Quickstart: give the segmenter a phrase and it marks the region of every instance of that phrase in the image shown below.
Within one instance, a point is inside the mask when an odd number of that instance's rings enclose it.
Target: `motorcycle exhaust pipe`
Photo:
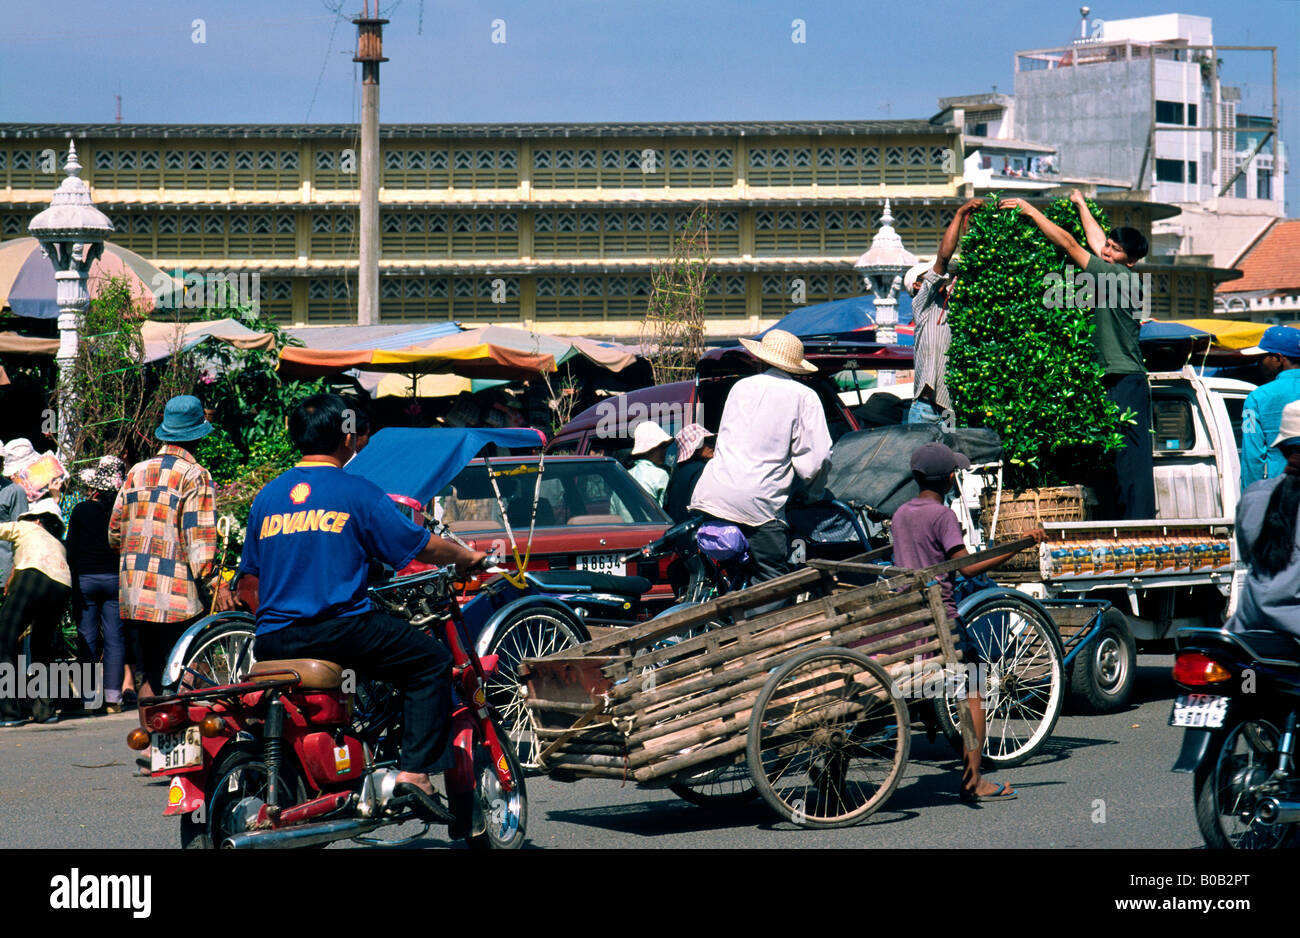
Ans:
[[[1300,822],[1300,802],[1292,801],[1282,801],[1274,797],[1268,797],[1260,802],[1256,810],[1255,817],[1263,823],[1274,825]]]
[[[255,849],[300,848],[329,843],[367,833],[389,822],[385,819],[348,818],[302,825],[280,830],[262,830],[239,833],[228,838],[222,846],[228,849]]]

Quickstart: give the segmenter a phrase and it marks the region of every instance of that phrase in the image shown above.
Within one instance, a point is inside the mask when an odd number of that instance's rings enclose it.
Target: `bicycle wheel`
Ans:
[[[245,678],[255,661],[253,650],[255,627],[251,617],[242,617],[238,619],[216,623],[196,637],[185,659],[182,672],[178,681],[178,690],[237,683]]]
[[[792,658],[773,673],[758,696],[750,721],[746,753],[752,779],[766,802],[787,820],[806,828],[833,828],[858,824],[877,810],[898,786],[907,762],[910,738],[906,706],[885,670],[863,654],[843,648],[814,649]]]
[[[672,792],[683,799],[700,807],[719,810],[747,803],[758,795],[746,764],[738,762],[718,767],[691,777],[683,781],[672,783],[669,787]]]
[[[1263,719],[1252,719],[1236,724],[1218,740],[1218,753],[1213,769],[1207,772],[1198,772],[1195,784],[1195,803],[1198,826],[1207,846],[1214,849],[1276,849],[1285,845],[1298,828],[1295,824],[1266,824],[1254,817],[1259,801],[1270,795],[1285,798],[1285,791],[1272,780],[1273,770],[1277,765],[1280,734],[1275,725]]]
[[[489,676],[486,689],[487,697],[516,752],[521,763],[527,769],[537,769],[536,755],[540,750],[524,700],[525,688],[518,676],[518,666],[525,659],[543,657],[587,641],[585,629],[575,618],[550,605],[541,605],[534,607],[522,606],[502,623],[489,643],[486,653],[499,656],[496,672]]]
[[[1050,737],[1064,704],[1064,656],[1054,624],[1033,603],[1010,593],[985,600],[965,613],[967,654],[974,656],[974,670],[967,668],[966,678],[975,677],[983,698],[986,732],[983,758],[1000,767],[1019,765],[1040,751]],[[941,729],[959,754],[962,747],[958,718],[959,693],[946,681],[944,697],[934,702]]]

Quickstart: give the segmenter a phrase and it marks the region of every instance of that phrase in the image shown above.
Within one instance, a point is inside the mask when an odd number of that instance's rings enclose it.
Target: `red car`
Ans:
[[[668,601],[673,597],[666,575],[668,560],[623,562],[621,558],[660,537],[672,523],[663,510],[614,459],[595,457],[547,456],[543,464],[537,456],[491,458],[507,519],[519,547],[521,560],[527,550],[530,521],[533,525],[532,547],[526,563],[529,571],[586,570],[617,575],[645,577],[654,585],[647,598]],[[476,458],[435,498],[433,515],[473,549],[501,554],[505,567],[515,568],[506,529],[484,460]],[[393,497],[411,515],[418,509],[408,499]],[[540,464],[541,482],[537,490]]]

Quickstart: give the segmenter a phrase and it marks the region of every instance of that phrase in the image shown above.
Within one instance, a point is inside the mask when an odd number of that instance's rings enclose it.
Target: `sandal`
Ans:
[[[972,790],[963,786],[959,792],[960,800],[967,803],[978,803],[997,802],[1013,800],[1018,797],[1018,792],[1007,783],[1000,783],[997,791],[984,795],[977,794]]]
[[[394,790],[395,798],[389,803],[399,807],[404,806],[411,808],[414,814],[422,820],[432,824],[452,825],[456,823],[456,819],[443,803],[436,793],[429,793],[410,782],[402,782],[395,785]]]

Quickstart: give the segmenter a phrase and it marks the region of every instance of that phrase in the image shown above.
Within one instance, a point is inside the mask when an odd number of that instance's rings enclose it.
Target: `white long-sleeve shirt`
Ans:
[[[726,400],[713,459],[708,462],[696,486],[689,508],[738,524],[756,526],[780,518],[797,476],[814,495],[823,484],[830,461],[831,440],[824,411],[816,392],[779,369],[772,368],[763,373],[737,381]]]

